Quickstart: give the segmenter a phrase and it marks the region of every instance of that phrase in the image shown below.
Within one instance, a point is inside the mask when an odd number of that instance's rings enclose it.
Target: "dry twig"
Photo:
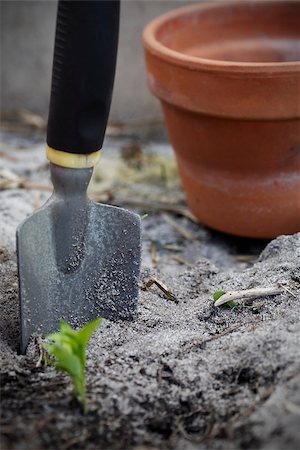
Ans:
[[[22,108],[19,108],[15,111],[17,120],[18,120],[23,124],[30,127],[40,130],[44,130],[46,127],[46,123],[45,119],[41,116],[26,109]]]
[[[233,255],[233,257],[236,261],[243,262],[253,262],[257,257],[256,255],[252,255],[248,254],[250,255]]]
[[[51,192],[53,189],[51,185],[47,184],[32,182],[24,178],[19,176],[13,172],[7,169],[0,169],[0,190],[13,189],[20,188],[22,189],[39,190]]]
[[[198,238],[192,234],[185,228],[180,225],[172,218],[168,215],[166,214],[164,214],[162,215],[165,221],[170,225],[180,234],[186,239],[192,241],[196,240]]]
[[[180,264],[184,265],[190,268],[193,268],[194,266],[194,265],[183,258],[175,254],[172,254],[171,257],[172,259]]]
[[[144,283],[144,284],[141,288],[141,290],[145,291],[147,290],[154,284],[163,292],[167,299],[168,299],[175,302],[176,303],[178,303],[178,301],[175,296],[170,289],[165,286],[162,282],[154,278],[150,278],[149,280]]]
[[[181,246],[170,244],[165,244],[167,245],[162,245],[161,248],[165,250],[176,251],[178,252],[183,250],[183,247]]]
[[[247,299],[262,297],[267,296],[272,296],[280,294],[283,292],[283,288],[276,287],[272,287],[264,288],[255,288],[243,290],[234,291],[230,291],[221,296],[214,304],[216,306],[220,306],[232,300]]]
[[[296,294],[287,287],[282,283],[278,283],[279,286],[283,288],[282,289],[289,293],[291,295],[295,298],[297,298]]]
[[[179,215],[186,218],[195,223],[199,223],[195,216],[191,213],[187,207],[179,205],[173,205],[169,203],[165,202],[157,202],[149,200],[136,200],[129,198],[115,197],[113,203],[114,205],[119,206],[126,206],[142,210],[148,212],[168,212]],[[94,191],[90,193],[91,199],[96,202],[99,201],[99,193],[100,192]]]
[[[0,153],[0,157],[9,161],[15,162],[17,161],[17,157],[16,159],[15,157],[10,155],[6,152],[1,150]]]
[[[37,337],[36,340],[37,346],[38,344],[39,354],[39,358],[37,362],[35,367],[37,368],[40,367],[43,360],[44,354],[44,349],[42,343],[42,339],[39,337]]]

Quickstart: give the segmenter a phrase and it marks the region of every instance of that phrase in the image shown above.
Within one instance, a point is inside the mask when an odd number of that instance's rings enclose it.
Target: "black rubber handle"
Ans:
[[[58,6],[50,104],[48,123],[47,142],[49,146],[55,149],[71,153],[84,154],[97,151],[102,147],[110,106],[114,79],[118,40],[120,0],[114,0],[78,0],[60,0]]]

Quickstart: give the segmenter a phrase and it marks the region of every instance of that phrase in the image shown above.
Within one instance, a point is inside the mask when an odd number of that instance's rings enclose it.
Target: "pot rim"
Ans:
[[[219,72],[238,73],[247,73],[265,76],[268,74],[277,75],[289,75],[293,72],[300,73],[300,61],[278,62],[244,62],[220,60],[209,59],[185,54],[169,48],[162,44],[156,37],[156,33],[163,24],[182,15],[187,15],[195,11],[202,11],[215,9],[237,5],[241,5],[240,0],[226,1],[214,1],[210,3],[203,3],[181,7],[164,14],[151,21],[145,28],[143,34],[143,42],[146,49],[166,61],[193,70],[203,70]],[[269,5],[288,2],[285,0],[244,0],[243,3],[249,5],[255,3]],[[298,0],[288,0],[289,3],[296,4],[300,3]]]

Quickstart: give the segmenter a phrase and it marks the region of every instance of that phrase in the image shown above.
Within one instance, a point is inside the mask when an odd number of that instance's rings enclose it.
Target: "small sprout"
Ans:
[[[214,292],[213,297],[214,302],[218,301],[226,292],[221,290],[222,291],[218,291]],[[238,307],[238,304],[232,300],[231,300],[224,304],[225,307],[231,308],[229,309],[234,309]]]
[[[50,334],[46,338],[47,341],[43,344],[44,347],[52,358],[51,361],[58,370],[68,373],[72,380],[74,389],[74,394],[81,404],[85,413],[86,409],[86,380],[85,376],[86,356],[86,349],[89,341],[93,333],[101,324],[103,318],[99,318],[91,322],[90,322],[78,330],[74,330],[68,323],[61,319],[60,324],[60,331]]]
[[[224,291],[218,291],[214,292],[213,296],[213,300],[216,301],[223,295],[227,292]]]
[[[220,306],[225,304],[230,305],[231,302],[235,300],[242,300],[253,299],[261,297],[273,296],[278,295],[284,292],[284,288],[276,286],[272,286],[270,287],[260,287],[234,291],[230,291],[221,294],[217,300],[215,300],[215,306]]]
[[[224,305],[224,306],[229,308],[231,309],[235,309],[239,307],[239,306],[235,301],[231,300]]]
[[[140,214],[140,219],[143,220],[145,220],[148,216],[148,214],[146,213],[141,215]]]

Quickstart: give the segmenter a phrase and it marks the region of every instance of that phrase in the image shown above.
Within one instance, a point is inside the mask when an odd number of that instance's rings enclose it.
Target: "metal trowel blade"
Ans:
[[[140,217],[136,214],[117,207],[93,203],[84,196],[81,184],[87,186],[91,172],[74,169],[65,169],[52,165],[52,179],[54,183],[54,193],[45,205],[22,223],[17,230],[17,248],[20,292],[21,352],[24,353],[32,333],[37,332],[44,335],[59,328],[59,321],[62,317],[73,326],[78,327],[91,320],[101,316],[113,320],[134,318],[137,309],[138,285],[140,266]]]

